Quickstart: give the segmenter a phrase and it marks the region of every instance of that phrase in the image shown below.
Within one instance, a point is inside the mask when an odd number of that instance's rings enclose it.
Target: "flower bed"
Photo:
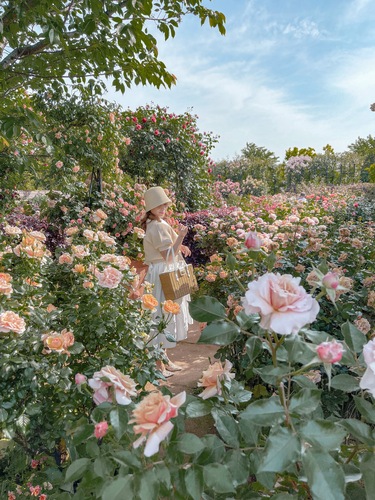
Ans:
[[[154,304],[131,294],[138,278],[129,258],[138,256],[141,239],[134,229],[140,209],[138,190],[131,192],[130,201],[115,189],[89,207],[71,198],[58,199],[41,209],[45,221],[21,211],[1,220],[0,333],[1,364],[0,417],[3,437],[9,445],[0,459],[3,480],[1,494],[20,499],[27,494],[41,498],[152,498],[268,498],[278,494],[293,498],[340,498],[372,492],[375,376],[373,368],[375,285],[374,225],[370,203],[347,192],[307,195],[307,201],[291,200],[281,195],[242,200],[241,207],[223,207],[178,217],[186,221],[200,288],[190,307],[194,320],[207,324],[199,342],[219,345],[217,360],[203,375],[198,384],[202,391],[198,397],[181,393],[172,398],[167,389],[157,387],[159,375],[155,363],[161,354],[146,343],[158,325],[151,324],[150,311]],[[185,432],[185,419],[202,418],[212,416],[218,434],[199,437]],[[52,245],[47,237],[52,219],[64,222]],[[149,382],[154,383],[155,392],[148,393]],[[119,211],[132,205],[132,214]]]

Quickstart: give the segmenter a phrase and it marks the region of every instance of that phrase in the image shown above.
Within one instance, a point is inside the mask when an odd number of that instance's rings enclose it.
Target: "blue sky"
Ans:
[[[219,136],[219,142],[211,154],[216,161],[235,158],[249,141],[273,151],[282,161],[288,147],[314,147],[318,153],[329,142],[337,152],[344,152],[357,138],[375,134],[375,114],[369,109],[375,98],[375,0],[213,0],[206,5],[227,15],[226,36],[221,36],[218,32],[193,17],[186,18],[176,32],[176,37],[165,41],[160,38],[159,51],[160,58],[177,77],[177,85],[169,90],[135,86],[123,95],[111,91],[107,96],[108,100],[117,102],[124,108],[132,108],[152,103],[168,107],[170,112],[182,113],[188,110],[197,115],[199,129]]]

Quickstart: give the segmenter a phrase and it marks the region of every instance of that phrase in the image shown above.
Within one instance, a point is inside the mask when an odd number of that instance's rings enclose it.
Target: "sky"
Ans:
[[[287,148],[302,148],[313,147],[319,154],[328,142],[337,153],[346,151],[357,138],[375,134],[375,114],[369,110],[375,98],[375,0],[205,0],[205,6],[220,11],[226,15],[226,36],[220,35],[217,29],[211,28],[194,17],[185,18],[177,30],[175,38],[166,40],[159,38],[159,57],[177,78],[177,84],[171,89],[135,86],[123,94],[110,91],[106,97],[110,101],[119,103],[124,109],[153,104],[167,107],[170,112],[178,114],[188,111],[198,116],[197,122],[200,132],[210,132],[219,138],[218,144],[211,152],[211,157],[216,161],[235,158],[249,142],[272,151],[283,162]]]

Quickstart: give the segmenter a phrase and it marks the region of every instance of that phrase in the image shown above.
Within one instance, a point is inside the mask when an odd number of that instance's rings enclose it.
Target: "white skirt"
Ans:
[[[190,315],[188,307],[190,300],[190,295],[187,295],[173,301],[180,305],[180,311],[178,315],[173,315],[165,330],[169,334],[173,336],[176,340],[175,342],[168,341],[163,333],[157,335],[157,331],[151,331],[152,340],[150,342],[151,345],[157,345],[163,348],[172,348],[176,346],[176,342],[186,339],[189,325],[193,323],[193,320]],[[164,262],[149,264],[148,271],[145,278],[146,281],[154,285],[152,293],[155,298],[157,299],[159,304],[155,313],[153,313],[153,319],[157,324],[162,316],[162,309],[161,304],[166,301],[161,285],[159,275],[164,272],[168,271],[168,265]]]

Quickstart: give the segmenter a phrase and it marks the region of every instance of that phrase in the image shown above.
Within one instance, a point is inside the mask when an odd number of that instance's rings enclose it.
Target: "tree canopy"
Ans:
[[[166,39],[175,35],[175,31],[186,14],[197,16],[202,24],[207,20],[212,27],[216,27],[224,34],[225,14],[204,7],[201,0],[43,0],[9,0],[0,2],[0,97],[4,98],[17,88],[38,89],[51,85],[56,88],[69,82],[84,87],[90,81],[99,94],[103,77],[110,77],[116,89],[123,92],[133,83],[170,87],[177,79],[158,58],[157,40],[151,31],[160,31]]]
[[[101,94],[105,88],[105,83],[108,79],[116,90],[123,92],[133,84],[150,84],[158,87],[170,87],[176,83],[176,78],[159,58],[156,34],[160,33],[166,39],[173,37],[184,16],[192,15],[198,18],[201,24],[207,22],[224,34],[225,15],[205,7],[202,0],[0,0],[0,142],[6,145],[7,139],[20,134],[21,127],[37,133],[39,127],[38,116],[31,111],[22,109],[22,101],[25,92],[46,90],[71,92],[71,88],[82,93]]]

